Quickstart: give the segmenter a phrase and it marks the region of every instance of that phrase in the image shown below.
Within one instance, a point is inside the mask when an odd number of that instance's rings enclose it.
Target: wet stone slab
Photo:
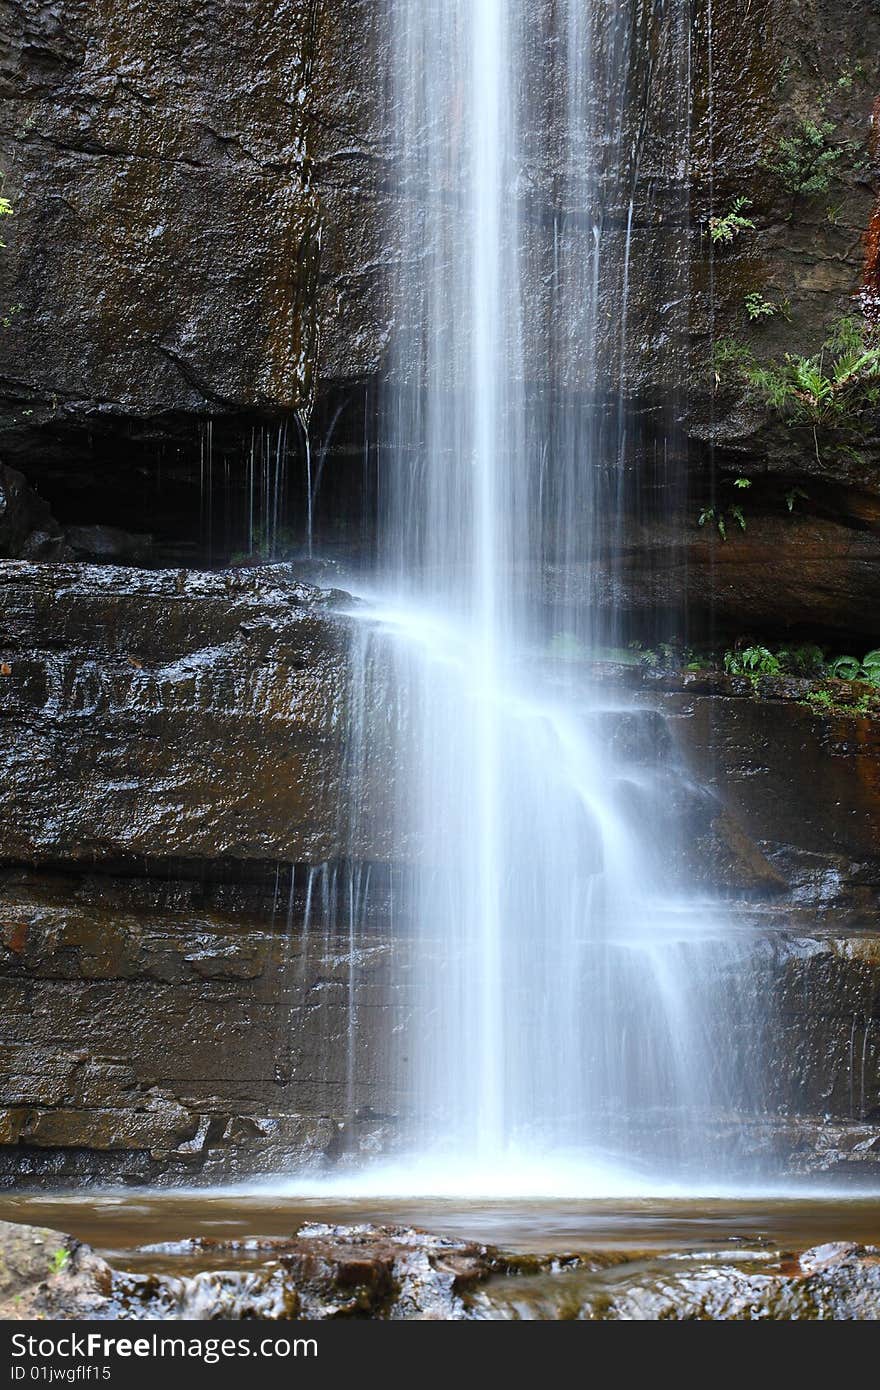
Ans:
[[[154,1265],[150,1273],[124,1271],[70,1236],[49,1229],[0,1223],[0,1315],[9,1318],[79,1319],[338,1319],[359,1318],[437,1320],[877,1320],[880,1315],[880,1248],[844,1241],[827,1243],[796,1254],[764,1249],[689,1255],[594,1250],[540,1255],[509,1254],[493,1246],[398,1226],[311,1224],[289,1237],[220,1240],[188,1239],[133,1252]]]

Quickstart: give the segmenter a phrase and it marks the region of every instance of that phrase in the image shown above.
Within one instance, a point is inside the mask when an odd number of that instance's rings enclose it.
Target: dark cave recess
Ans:
[[[8,418],[0,434],[1,461],[22,473],[61,529],[68,559],[145,567],[215,568],[279,561],[293,563],[300,577],[326,587],[356,585],[359,570],[371,567],[378,542],[383,474],[392,467],[413,467],[413,460],[394,456],[386,445],[388,398],[377,379],[335,384],[320,394],[308,418],[290,412],[158,415],[143,420],[118,414],[41,420]],[[726,644],[743,638],[781,644],[797,639],[825,643],[839,651],[868,649],[880,636],[874,615],[880,610],[880,518],[875,495],[846,481],[819,480],[787,470],[755,472],[748,491],[732,492],[736,478],[751,471],[747,460],[712,453],[670,425],[661,402],[632,404],[631,446],[623,470],[627,542],[612,562],[612,542],[591,571],[566,570],[548,554],[541,591],[534,596],[537,626],[555,631],[553,614],[561,593],[597,613],[617,614],[611,640]],[[743,500],[746,530],[729,523],[726,540],[698,519],[708,506],[723,507],[732,497]],[[596,403],[599,491],[618,487],[619,459],[602,459],[602,422],[610,403]],[[554,430],[564,427],[565,405],[546,400],[534,417],[545,424],[551,471]],[[32,558],[62,558],[13,549]]]
[[[207,567],[306,556],[309,548],[309,493],[311,489],[312,532],[331,553],[339,546],[348,553],[363,547],[373,529],[368,520],[375,462],[365,419],[371,405],[370,389],[359,383],[325,408],[317,407],[307,424],[300,414],[253,412],[195,415],[165,415],[142,419],[123,416],[53,421],[22,430],[6,429],[2,439],[3,461],[24,474],[66,533],[76,559],[148,566],[185,565]]]

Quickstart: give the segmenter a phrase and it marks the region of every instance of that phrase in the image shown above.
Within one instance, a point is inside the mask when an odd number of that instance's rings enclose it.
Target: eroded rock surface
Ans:
[[[623,1264],[598,1275],[576,1271],[555,1277],[542,1276],[530,1281],[497,1284],[474,1300],[483,1316],[513,1319],[622,1320],[880,1320],[880,1249],[843,1242],[822,1245],[795,1257],[732,1260],[677,1256],[644,1262],[643,1266]]]
[[[306,1225],[293,1237],[234,1242],[195,1240],[143,1249],[157,1268],[150,1274],[123,1273],[80,1243],[56,1231],[0,1223],[0,1315],[6,1318],[93,1319],[256,1319],[525,1320],[878,1320],[880,1316],[880,1249],[848,1242],[830,1243],[793,1255],[667,1256],[593,1252],[539,1256],[511,1255],[485,1244],[440,1237],[404,1227]],[[184,1260],[196,1273],[160,1272],[164,1262],[171,1271]]]
[[[4,734],[4,774],[0,791],[0,858],[8,862],[108,861],[156,859],[316,863],[342,855],[346,715],[352,695],[350,625],[339,612],[340,597],[297,584],[284,567],[224,572],[148,571],[71,565],[54,567],[11,563],[0,566],[0,611],[2,615],[0,697]]]
[[[301,585],[284,565],[231,572],[152,571],[9,562],[0,567],[0,708],[4,733],[0,795],[0,991],[0,1183],[208,1181],[298,1165],[326,1166],[403,1144],[414,1101],[388,1062],[391,1040],[409,1027],[407,922],[389,916],[394,861],[386,710],[371,741],[376,783],[354,776],[345,734],[355,682],[351,619],[343,599]],[[628,678],[636,707],[621,713],[617,694],[599,714],[599,737],[614,740],[633,797],[631,812],[648,820],[673,808],[682,833],[666,869],[731,895],[735,922],[755,931],[761,1002],[736,1045],[774,1057],[765,1113],[741,1122],[739,1139],[715,1117],[706,1118],[726,1154],[736,1142],[767,1162],[861,1178],[876,1169],[880,1050],[876,921],[879,882],[872,721],[808,710],[796,682],[758,700],[747,681],[688,672],[684,677],[629,670],[607,672],[613,691]],[[684,775],[676,743],[701,775]],[[351,902],[365,903],[353,926]],[[717,750],[704,768],[701,749]]]

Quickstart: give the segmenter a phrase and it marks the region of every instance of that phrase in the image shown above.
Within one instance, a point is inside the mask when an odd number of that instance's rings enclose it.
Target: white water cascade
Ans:
[[[670,466],[677,400],[673,383],[649,442],[635,429],[627,399],[633,301],[645,289],[668,309],[661,333],[638,349],[675,357],[677,314],[687,289],[685,178],[690,118],[690,16],[684,0],[643,9],[577,0],[392,0],[389,9],[396,186],[389,236],[396,324],[381,451],[382,541],[373,601],[364,622],[365,672],[383,669],[384,694],[367,691],[356,724],[360,738],[376,740],[366,709],[383,708],[394,752],[395,838],[405,865],[394,913],[408,940],[399,982],[408,1006],[395,1040],[395,1071],[411,1148],[433,1174],[418,1184],[473,1186],[478,1172],[515,1191],[542,1183],[549,1171],[616,1172],[679,1175],[717,1163],[706,1118],[724,1116],[746,1086],[750,949],[713,907],[687,891],[674,803],[681,770],[659,753],[665,726],[649,705],[612,692],[595,677],[599,648],[625,640],[615,593],[616,561],[625,543],[623,506],[647,452],[663,504],[677,486]],[[647,105],[660,105],[667,185],[656,197],[638,192]],[[667,259],[646,266],[646,245]]]

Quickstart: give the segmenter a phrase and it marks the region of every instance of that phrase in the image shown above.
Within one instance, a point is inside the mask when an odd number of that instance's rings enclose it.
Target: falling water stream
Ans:
[[[626,399],[630,305],[646,274],[633,260],[636,180],[645,136],[642,104],[661,95],[654,67],[663,67],[668,176],[662,204],[640,207],[669,263],[653,271],[652,295],[666,276],[667,319],[650,351],[667,351],[687,276],[681,198],[687,162],[690,44],[688,6],[675,0],[654,11],[563,0],[551,7],[514,0],[394,0],[389,9],[397,183],[389,241],[396,247],[390,291],[398,322],[384,412],[382,550],[364,638],[392,669],[397,838],[409,862],[400,905],[414,941],[402,985],[410,1002],[410,1025],[399,1030],[395,1069],[415,1151],[429,1187],[527,1189],[566,1169],[578,1182],[619,1185],[620,1167],[672,1177],[711,1166],[708,1114],[724,1114],[749,1084],[737,1050],[749,1024],[750,952],[712,906],[694,898],[682,879],[670,777],[633,753],[652,717],[593,688],[588,670],[601,644],[622,640],[618,605],[599,594],[597,573],[614,587],[627,481],[641,448]],[[375,736],[364,708],[384,707],[367,677],[351,738]],[[674,426],[673,393],[650,448],[664,455]],[[669,505],[675,481],[663,478]]]
[[[377,1122],[385,1145],[333,1149],[335,1168],[291,1167],[220,1191],[7,1195],[2,1214],[71,1230],[134,1270],[174,1269],[161,1242],[184,1234],[235,1239],[246,1267],[249,1235],[288,1234],[302,1222],[407,1223],[526,1251],[569,1252],[625,1251],[638,1262],[756,1242],[786,1251],[816,1240],[877,1239],[877,1203],[840,1200],[836,1182],[795,1202],[790,1175],[754,1139],[765,1117],[773,951],[692,881],[687,807],[705,794],[689,782],[659,708],[615,686],[599,658],[631,637],[622,574],[628,531],[646,507],[680,516],[687,323],[695,14],[687,0],[382,0],[393,147],[387,192],[390,319],[395,325],[377,443],[381,531],[374,570],[353,580],[351,680],[338,859],[277,878],[275,929],[287,923],[280,973],[292,1007],[280,1009],[277,1082],[302,1081],[334,1115]],[[252,437],[246,463],[246,554],[274,560],[285,544],[288,438],[264,429]],[[229,486],[209,425],[202,441],[203,514],[210,556],[213,495]],[[856,1016],[850,1030],[850,1110],[864,1119],[869,1000],[859,1049]],[[305,418],[307,556],[321,549],[314,509],[328,442],[312,458]],[[643,358],[665,397],[637,406]],[[391,999],[369,969],[392,950]],[[385,1027],[390,1051],[376,1060],[375,1035]]]

